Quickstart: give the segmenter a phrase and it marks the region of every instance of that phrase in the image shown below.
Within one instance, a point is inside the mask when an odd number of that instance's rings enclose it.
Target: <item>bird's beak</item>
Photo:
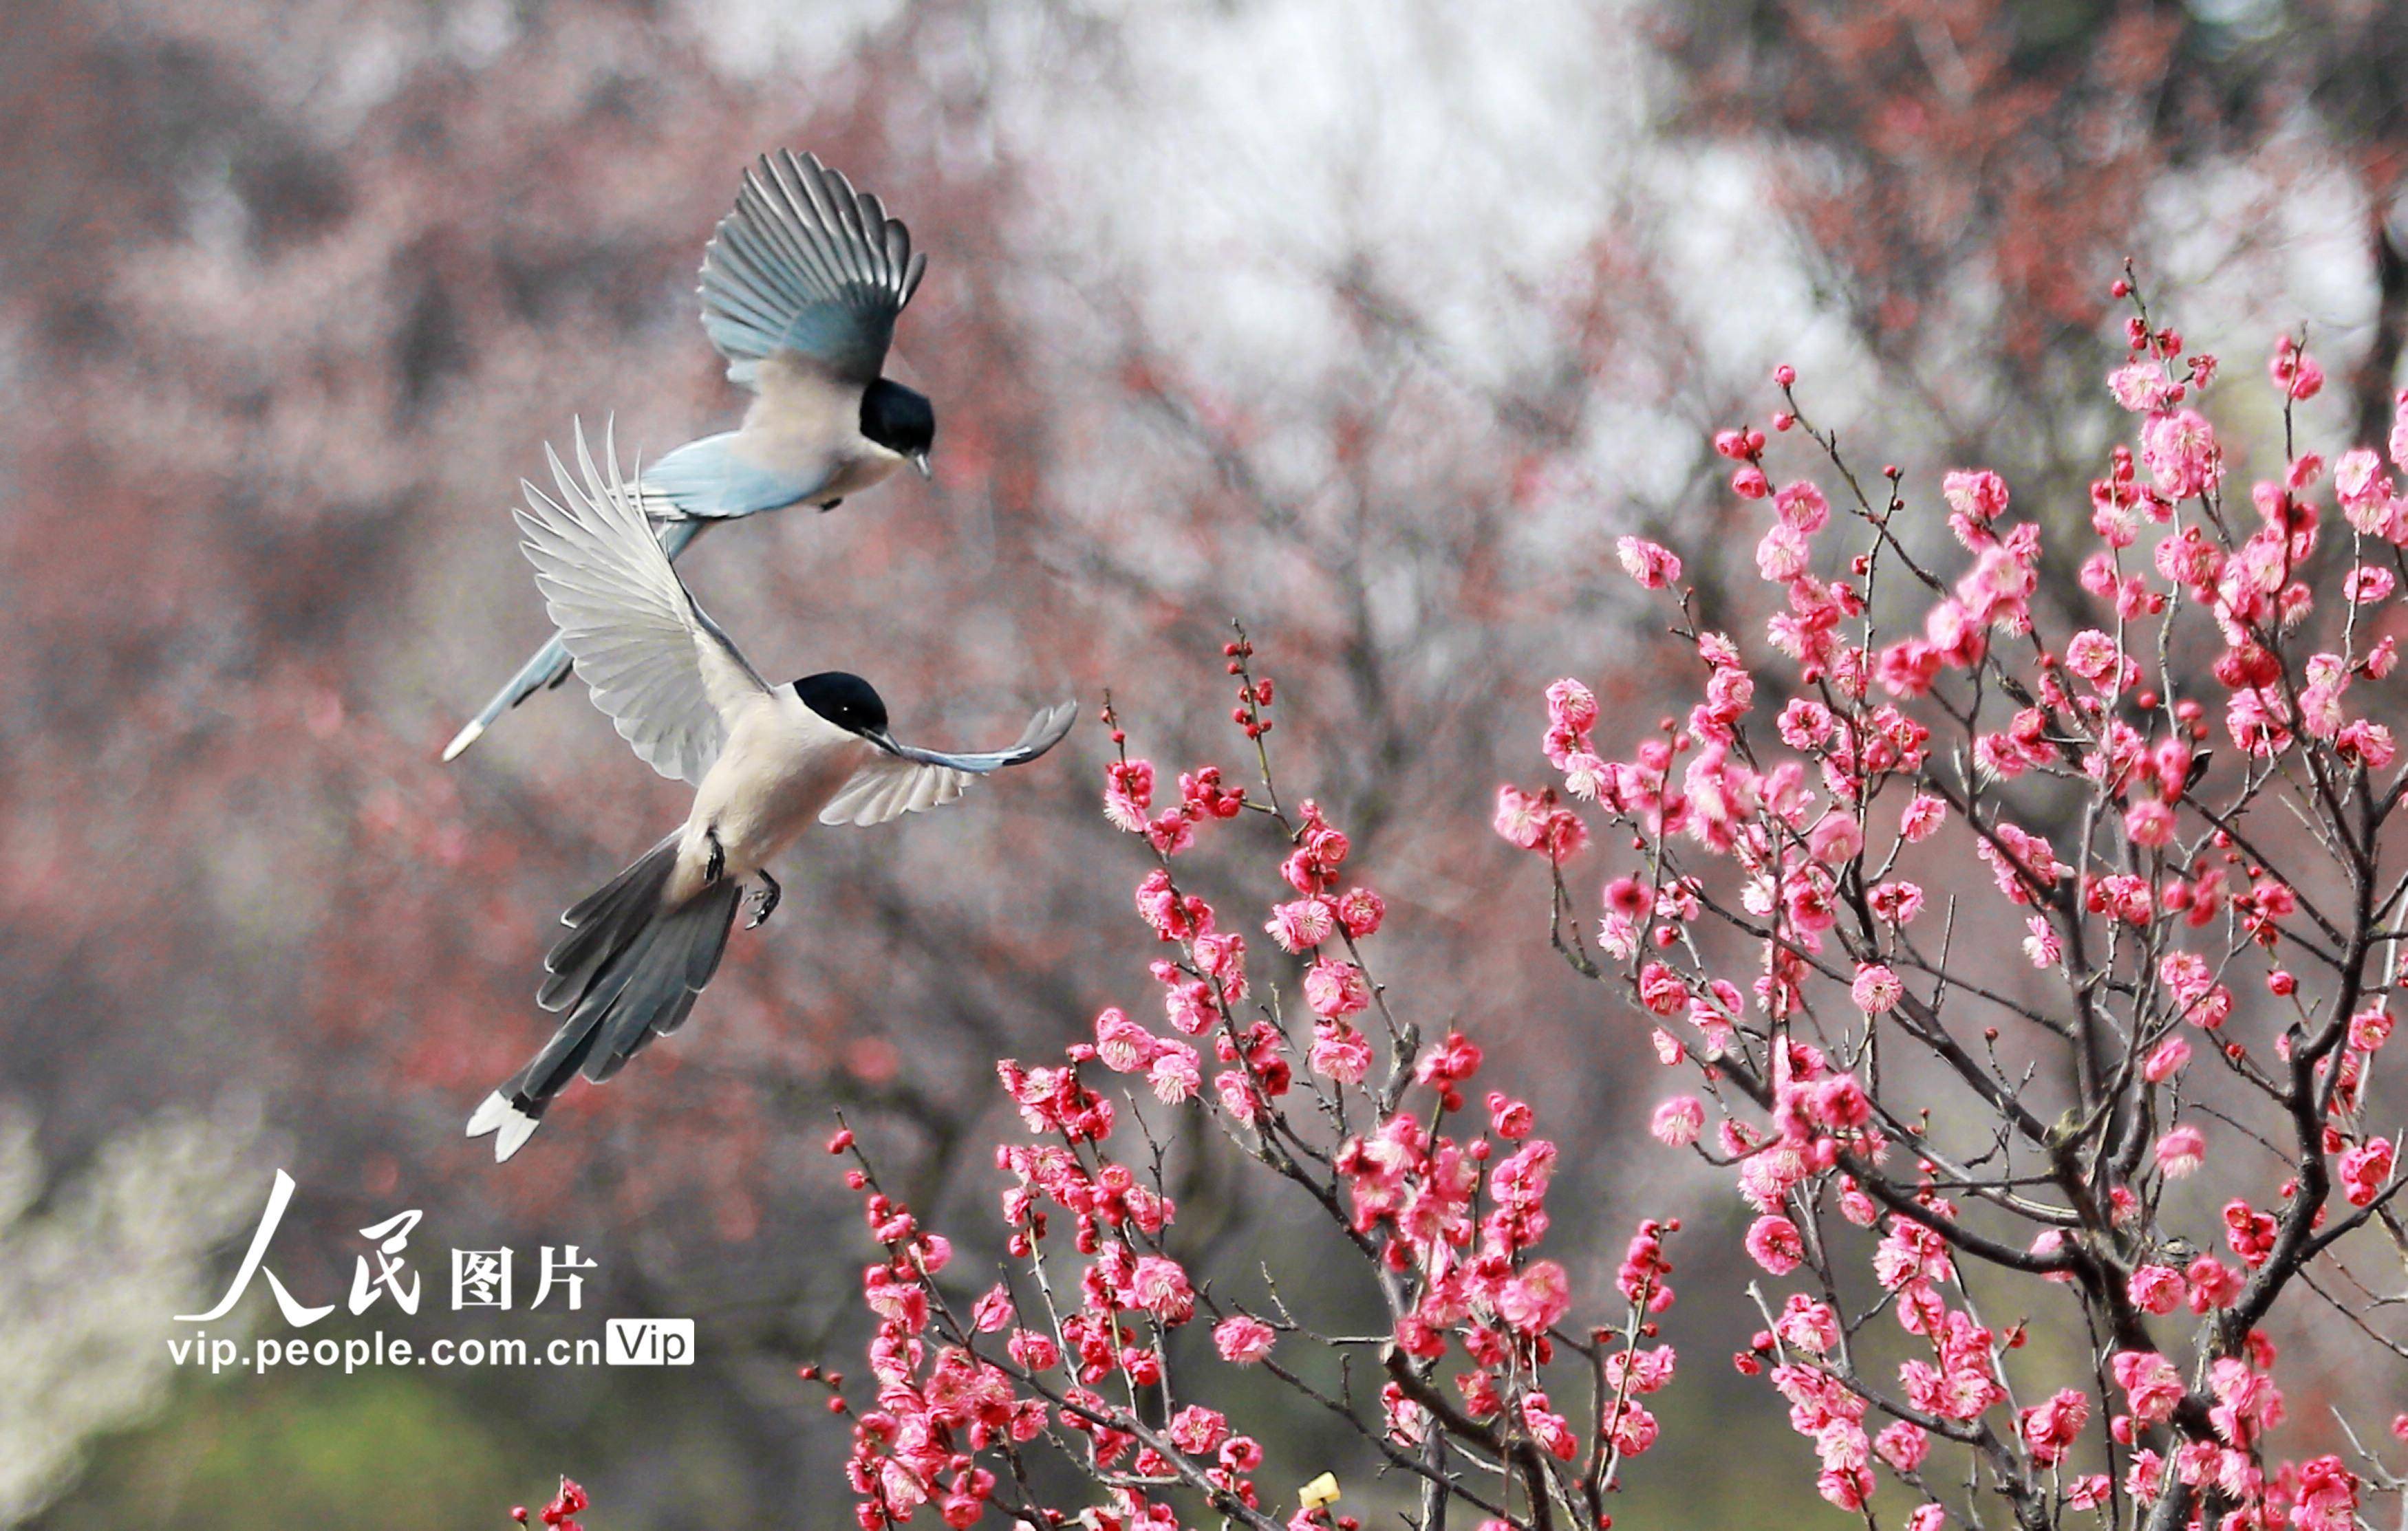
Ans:
[[[882,750],[892,755],[901,756],[902,751],[899,745],[886,730],[865,731],[863,737]]]
[[[924,479],[932,479],[933,472],[928,454],[924,451],[910,454],[910,461]]]

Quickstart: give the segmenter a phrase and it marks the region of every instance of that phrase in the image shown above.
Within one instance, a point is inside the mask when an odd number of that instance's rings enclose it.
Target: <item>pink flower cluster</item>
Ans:
[[[563,1476],[556,1494],[537,1514],[537,1519],[549,1531],[582,1531],[582,1524],[574,1518],[589,1508],[590,1501],[585,1490],[574,1481]],[[522,1526],[529,1524],[529,1512],[523,1506],[512,1508],[509,1518]]]

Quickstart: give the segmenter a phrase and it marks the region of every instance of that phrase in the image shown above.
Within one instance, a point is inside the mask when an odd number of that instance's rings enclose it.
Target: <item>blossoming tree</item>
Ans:
[[[2273,354],[2286,462],[2237,514],[2217,435],[2200,407],[2217,367],[2157,324],[2129,282],[2131,359],[2109,381],[2140,427],[2098,479],[2079,582],[2092,624],[2056,634],[2034,618],[2044,536],[1992,472],[1951,473],[1942,494],[1961,554],[1935,555],[1899,472],[1861,479],[1780,369],[1774,430],[1722,433],[1736,494],[1769,509],[1757,568],[1784,597],[1760,649],[1700,626],[1674,550],[1626,538],[1628,573],[1676,604],[1673,632],[1700,664],[1701,700],[1616,759],[1591,692],[1572,680],[1547,688],[1549,787],[1499,790],[1495,827],[1551,867],[1555,949],[1652,1019],[1656,1056],[1694,1083],[1654,1109],[1654,1136],[1727,1171],[1750,1209],[1755,1307],[1727,1317],[1741,1372],[1768,1377],[1812,1446],[1819,1496],[1873,1524],[2087,1524],[2344,1531],[2382,1493],[2408,1492],[2375,1429],[2339,1423],[2348,1452],[2296,1452],[2270,1317],[2317,1301],[2398,1358],[2364,1265],[2408,1247],[2395,1206],[2397,1133],[2373,1087],[2408,922],[2408,874],[2383,837],[2408,781],[2375,705],[2397,657],[2385,617],[2408,540],[2408,501],[2373,449],[2326,465],[2290,446],[2289,408],[2321,386],[2318,363],[2287,340]],[[1353,1530],[1326,1479],[1293,1497],[1255,1482],[1263,1439],[1294,1415],[1230,1413],[1223,1367],[1269,1373],[1291,1409],[1341,1420],[1410,1495],[1416,1531],[1469,1514],[1487,1531],[1612,1524],[1612,1491],[1658,1429],[1647,1403],[1675,1371],[1654,1319],[1672,1304],[1668,1221],[1639,1223],[1602,1313],[1542,1249],[1555,1153],[1526,1102],[1481,1079],[1482,1048],[1392,1000],[1376,977],[1384,908],[1319,806],[1283,796],[1272,769],[1273,688],[1241,631],[1226,652],[1252,780],[1197,766],[1168,791],[1114,719],[1104,811],[1143,851],[1137,894],[1161,1022],[1110,1008],[1057,1063],[997,1066],[1025,1134],[996,1146],[1005,1279],[962,1280],[950,1240],[881,1187],[870,1150],[845,1128],[831,1139],[882,1253],[863,1279],[876,1327],[867,1390],[810,1367],[853,1429],[851,1481],[863,1531],[936,1516],[1116,1530],[1192,1520]],[[1381,1296],[1383,1332],[1327,1335],[1282,1301],[1235,1302],[1190,1276],[1163,1166],[1182,1136],[1210,1132],[1326,1223]],[[1275,828],[1278,881],[1241,917],[1192,891],[1182,857],[1251,816]],[[1597,836],[1615,855],[1594,927],[1567,869]],[[1840,498],[1775,461],[1773,436],[1799,438]],[[1210,1326],[1211,1352],[1171,1343],[1187,1324]],[[2408,468],[2408,394],[2389,460]]]
[[[1770,511],[1756,562],[1786,598],[1761,651],[1695,625],[1675,551],[1627,538],[1623,562],[1642,586],[1679,594],[1678,633],[1702,666],[1702,699],[1623,759],[1600,758],[1591,694],[1570,680],[1549,688],[1546,751],[1561,788],[1500,793],[1498,829],[1554,865],[1559,949],[1655,1019],[1657,1055],[1698,1085],[1656,1109],[1655,1136],[1727,1167],[1756,1215],[1746,1250],[1775,1280],[1740,1368],[1767,1374],[1819,1456],[1821,1496],[1867,1517],[1884,1469],[1921,1500],[1905,1517],[1914,1531],[1979,1519],[1993,1495],[2034,1529],[2088,1510],[2111,1525],[2349,1528],[2371,1491],[2404,1484],[2344,1419],[2349,1454],[2284,1455],[2282,1366],[2265,1326],[2280,1304],[2326,1303],[2397,1360],[2408,1351],[2375,1325],[2374,1272],[2408,1251],[2396,1208],[2398,1115],[2373,1090],[2408,924],[2408,878],[2386,834],[2408,781],[2379,710],[2398,653],[2387,627],[2408,508],[2381,454],[2359,447],[2328,465],[2294,444],[2291,408],[2321,388],[2321,366],[2286,337],[2269,367],[2283,408],[2284,469],[2236,505],[2217,434],[2199,408],[2218,369],[2154,321],[2127,272],[2130,357],[2108,380],[2139,429],[2091,488],[2090,542],[2078,565],[2091,624],[2051,633],[2033,617],[2044,540],[1994,473],[1951,472],[1942,489],[1962,572],[1915,551],[1899,474],[1865,481],[1803,412],[1787,367],[1773,423],[1842,487],[1840,512],[1811,476],[1779,481],[1770,437],[1743,428],[1718,436],[1737,494]],[[1563,866],[1589,835],[1588,803],[1628,865],[1606,884],[1595,952],[1571,922]],[[2024,974],[1975,935],[2003,912],[2021,921]],[[2265,990],[2274,1020],[2236,1025],[2243,985]],[[2408,466],[2408,393],[2402,393],[2388,466]],[[1986,1321],[1992,1309],[2034,1312],[2054,1335]]]
[[[1493,1089],[1473,1099],[1483,1050],[1460,1031],[1433,1037],[1390,1009],[1371,955],[1386,912],[1382,895],[1349,876],[1350,838],[1312,800],[1283,801],[1270,768],[1274,687],[1241,632],[1225,652],[1237,686],[1233,719],[1254,754],[1259,787],[1232,786],[1211,766],[1180,774],[1174,797],[1105,709],[1115,749],[1103,805],[1154,864],[1135,891],[1137,910],[1157,946],[1158,1026],[1109,1008],[1057,1065],[997,1066],[1028,1136],[996,1148],[1010,1277],[980,1293],[948,1286],[953,1245],[880,1187],[870,1157],[849,1128],[831,1138],[885,1255],[865,1272],[865,1297],[880,1322],[869,1354],[875,1402],[857,1413],[851,1474],[864,1531],[906,1522],[925,1506],[961,1528],[995,1506],[1024,1524],[1176,1525],[1183,1501],[1234,1524],[1354,1529],[1331,1480],[1307,1484],[1293,1513],[1254,1482],[1270,1421],[1234,1420],[1213,1404],[1215,1379],[1192,1367],[1174,1375],[1172,1332],[1206,1324],[1219,1364],[1269,1373],[1299,1408],[1342,1418],[1385,1467],[1415,1483],[1420,1523],[1435,1528],[1453,1511],[1518,1527],[1611,1524],[1607,1498],[1623,1462],[1652,1445],[1657,1424],[1641,1400],[1670,1381],[1674,1362],[1651,1321],[1673,1301],[1663,1224],[1642,1222],[1629,1242],[1612,1324],[1576,1322],[1566,1267],[1541,1253],[1555,1153],[1526,1103]],[[1164,1131],[1213,1130],[1321,1213],[1378,1289],[1389,1324],[1370,1337],[1322,1336],[1277,1295],[1255,1308],[1216,1296],[1172,1252],[1177,1209],[1163,1188]],[[1296,997],[1253,988],[1246,930],[1180,881],[1180,857],[1221,825],[1253,813],[1277,827],[1279,895],[1248,918],[1301,970]],[[1069,1458],[1096,1487],[1102,1503],[1065,1508],[1035,1490],[1028,1457],[1043,1450]],[[1377,1384],[1322,1386],[1296,1353],[1334,1348],[1357,1357]],[[805,1368],[827,1385],[837,1413],[853,1411],[840,1377]]]

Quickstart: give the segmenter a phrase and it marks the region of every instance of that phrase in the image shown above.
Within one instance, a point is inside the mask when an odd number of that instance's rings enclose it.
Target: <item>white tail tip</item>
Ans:
[[[495,1133],[495,1162],[506,1162],[531,1138],[539,1124],[539,1119],[516,1109],[504,1095],[495,1092],[482,1102],[466,1123],[466,1136],[471,1138]]]
[[[440,757],[441,761],[448,764],[455,759],[474,743],[485,732],[486,724],[481,722],[472,721],[460,731],[444,749]]]
[[[501,1125],[510,1109],[507,1096],[496,1091],[482,1101],[466,1123],[466,1136],[472,1138],[492,1132]]]

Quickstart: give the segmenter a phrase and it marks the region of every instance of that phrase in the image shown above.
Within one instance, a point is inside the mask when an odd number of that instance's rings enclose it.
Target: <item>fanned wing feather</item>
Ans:
[[[646,517],[638,489],[622,479],[607,426],[602,465],[596,465],[580,422],[576,429],[577,476],[547,447],[558,500],[523,482],[527,505],[515,512],[548,610],[595,701],[641,759],[662,774],[697,784],[724,743],[729,715],[754,698],[767,697],[767,687],[683,587]]]
[[[706,251],[700,281],[703,319],[710,340],[728,361],[730,379],[751,386],[759,363],[778,351],[796,351],[840,378],[866,382],[879,376],[896,317],[910,299],[924,270],[924,256],[913,254],[905,224],[887,216],[877,196],[855,191],[845,178],[812,156],[782,150],[748,171],[734,210],[722,220]]]
[[[867,826],[886,823],[904,813],[943,805],[958,798],[972,779],[971,773],[882,754],[851,777],[820,815],[823,824]]]
[[[898,744],[892,752],[881,752],[854,773],[819,815],[824,824],[866,826],[886,823],[905,813],[927,809],[957,800],[972,779],[1042,756],[1066,736],[1077,717],[1077,702],[1067,701],[1036,712],[1018,742],[1004,751],[952,754]]]

